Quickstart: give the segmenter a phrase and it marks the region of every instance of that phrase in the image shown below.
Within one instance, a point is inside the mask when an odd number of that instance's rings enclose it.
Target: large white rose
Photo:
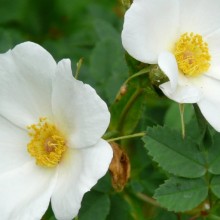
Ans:
[[[49,53],[37,44],[28,42],[17,45],[14,49],[0,55],[0,219],[5,220],[40,220],[47,209],[50,201],[57,220],[69,220],[76,216],[79,210],[84,193],[90,190],[107,171],[112,157],[112,150],[109,144],[101,138],[109,124],[110,116],[107,106],[96,93],[94,89],[72,77],[71,64],[69,59],[62,60],[57,64]]]
[[[165,83],[160,86],[165,95],[179,103],[197,103],[203,115],[216,130],[220,131],[220,59],[220,0],[134,0],[132,5],[126,13],[122,35],[122,42],[124,47],[131,56],[142,62],[152,64],[158,64],[163,72],[168,76],[169,82]]]

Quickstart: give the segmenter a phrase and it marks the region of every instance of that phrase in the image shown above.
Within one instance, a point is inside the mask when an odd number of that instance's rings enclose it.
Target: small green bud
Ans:
[[[122,4],[126,10],[127,9],[129,8],[131,4],[131,0],[121,0]]]
[[[165,75],[158,65],[152,65],[152,67],[149,74],[149,78],[152,84],[158,87],[160,85],[168,81],[169,81],[168,77]]]

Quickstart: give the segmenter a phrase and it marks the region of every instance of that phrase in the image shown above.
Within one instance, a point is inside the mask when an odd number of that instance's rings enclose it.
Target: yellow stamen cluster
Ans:
[[[189,76],[197,76],[209,70],[210,64],[211,57],[209,53],[208,45],[203,39],[201,35],[192,33],[184,33],[180,38],[176,44],[175,47],[174,52],[178,65],[179,69],[183,72],[184,75]]]
[[[38,123],[28,126],[29,134],[30,137],[32,138],[30,142],[27,146],[28,151],[31,155],[32,156],[36,158],[36,164],[40,166],[47,167],[55,167],[61,160],[63,154],[66,150],[67,148],[64,137],[63,136],[57,129],[54,124],[50,124],[47,120],[46,118],[40,118]]]

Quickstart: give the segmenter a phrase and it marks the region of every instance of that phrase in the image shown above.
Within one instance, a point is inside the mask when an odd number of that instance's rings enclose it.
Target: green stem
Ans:
[[[111,142],[120,140],[134,138],[138,137],[142,137],[146,135],[146,132],[139,132],[141,133],[136,133],[131,135],[127,135],[119,137],[106,140],[107,142]]]
[[[117,99],[119,98],[121,93],[121,89],[122,87],[127,85],[129,81],[130,81],[135,78],[150,72],[150,68],[149,66],[145,68],[136,73],[131,76],[124,82],[120,88],[120,89],[117,94],[115,100],[119,100]]]
[[[145,194],[141,193],[137,193],[136,196],[143,201],[148,203],[152,205],[157,207],[161,207],[159,203],[154,199],[150,197]]]
[[[148,73],[149,73],[150,69],[149,66],[145,68],[134,74],[127,79],[123,84],[126,84],[124,85],[128,84],[129,81],[132,80],[132,79],[145,74]]]
[[[181,213],[177,213],[176,215],[178,220],[181,220],[182,218],[182,214]]]
[[[119,118],[118,129],[116,130],[121,131],[124,121],[130,109],[138,97],[142,92],[142,91],[143,90],[139,89],[135,91],[133,95],[132,95],[130,99],[127,103],[125,107],[122,112],[120,119]]]
[[[208,206],[209,204],[209,209],[212,209],[213,205],[212,191],[211,190],[209,186],[208,193],[208,199],[209,203]],[[212,176],[211,174],[207,172],[204,177],[206,182],[207,182],[207,185],[210,185],[211,184],[211,180]]]
[[[184,104],[180,103],[179,106],[181,121],[182,135],[183,140],[185,137],[185,130],[184,115]]]

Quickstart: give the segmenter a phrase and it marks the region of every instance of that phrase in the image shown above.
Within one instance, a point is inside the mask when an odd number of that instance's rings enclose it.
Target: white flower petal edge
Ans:
[[[106,141],[100,140],[96,145],[89,148],[81,149],[69,149],[67,157],[59,167],[58,174],[59,176],[57,185],[51,200],[52,208],[55,214],[56,218],[60,220],[64,220],[71,219],[78,214],[83,195],[93,187],[97,182],[107,171],[113,155],[111,147]]]
[[[160,54],[158,60],[158,64],[161,70],[166,74],[169,79],[169,82],[166,84],[168,84],[170,88],[170,92],[172,92],[176,89],[178,81],[179,75],[178,67],[176,61],[175,57],[171,53],[167,52],[164,52]]]
[[[220,111],[220,101],[219,97],[220,91],[220,85],[219,87],[220,81],[214,79],[210,77],[204,76],[203,75],[200,79],[200,81],[196,82],[203,92],[203,98],[197,103],[202,113],[208,122],[219,132],[220,132],[220,119],[219,115]]]
[[[179,2],[175,0],[134,0],[131,7],[127,11],[125,15],[125,19],[122,34],[122,44],[129,54],[138,60],[144,62],[152,64],[158,63],[157,62],[158,57],[162,50],[166,50],[170,49],[171,44],[177,37],[179,21]]]
[[[0,83],[0,114],[15,124],[23,128],[26,128],[26,126],[34,123],[39,117],[42,112],[49,117],[52,114],[51,109],[52,78],[55,73],[57,67],[56,63],[50,54],[40,46],[34,43],[27,42],[18,45],[13,49],[4,54],[0,54],[0,74],[1,78]]]
[[[27,151],[27,147],[26,146],[29,140],[29,137],[26,131],[16,126],[10,122],[6,119],[0,116],[0,162],[1,160],[0,167],[0,175],[11,170],[19,167],[23,165],[27,162],[33,160],[30,156]]]
[[[8,172],[0,176],[0,195],[1,219],[8,220],[34,220],[41,219],[47,208],[49,204],[52,193],[54,189],[57,177],[55,172],[51,170],[46,170],[36,166],[33,162],[30,162],[10,172]]]
[[[210,53],[212,55],[211,58],[211,65],[209,71],[205,74],[209,76],[217,79],[220,80],[220,61],[219,63],[220,57],[220,40],[219,42],[220,36],[220,29],[218,29],[218,30],[206,37],[205,36],[205,40],[208,44]]]
[[[63,60],[59,61],[57,65],[58,65],[57,68],[57,69],[59,73],[57,74],[62,74],[62,76],[68,79],[72,79],[73,77],[71,66],[71,62],[70,59],[61,59]]]
[[[108,110],[107,106],[103,100],[99,97],[94,89],[88,85],[81,82],[72,77],[65,77],[66,72],[63,72],[64,69],[70,69],[70,63],[65,61],[60,61],[57,74],[53,82],[52,107],[55,121],[58,127],[67,134],[68,145],[74,148],[79,148],[88,147],[93,145],[97,143],[100,138],[106,130],[109,124],[110,118],[110,114]]]
[[[160,84],[160,88],[166,96],[175,101],[179,103],[197,103],[201,98],[201,92],[196,88],[192,86],[180,86],[178,85],[175,91],[171,92],[170,89],[169,83],[165,83],[161,85]]]

